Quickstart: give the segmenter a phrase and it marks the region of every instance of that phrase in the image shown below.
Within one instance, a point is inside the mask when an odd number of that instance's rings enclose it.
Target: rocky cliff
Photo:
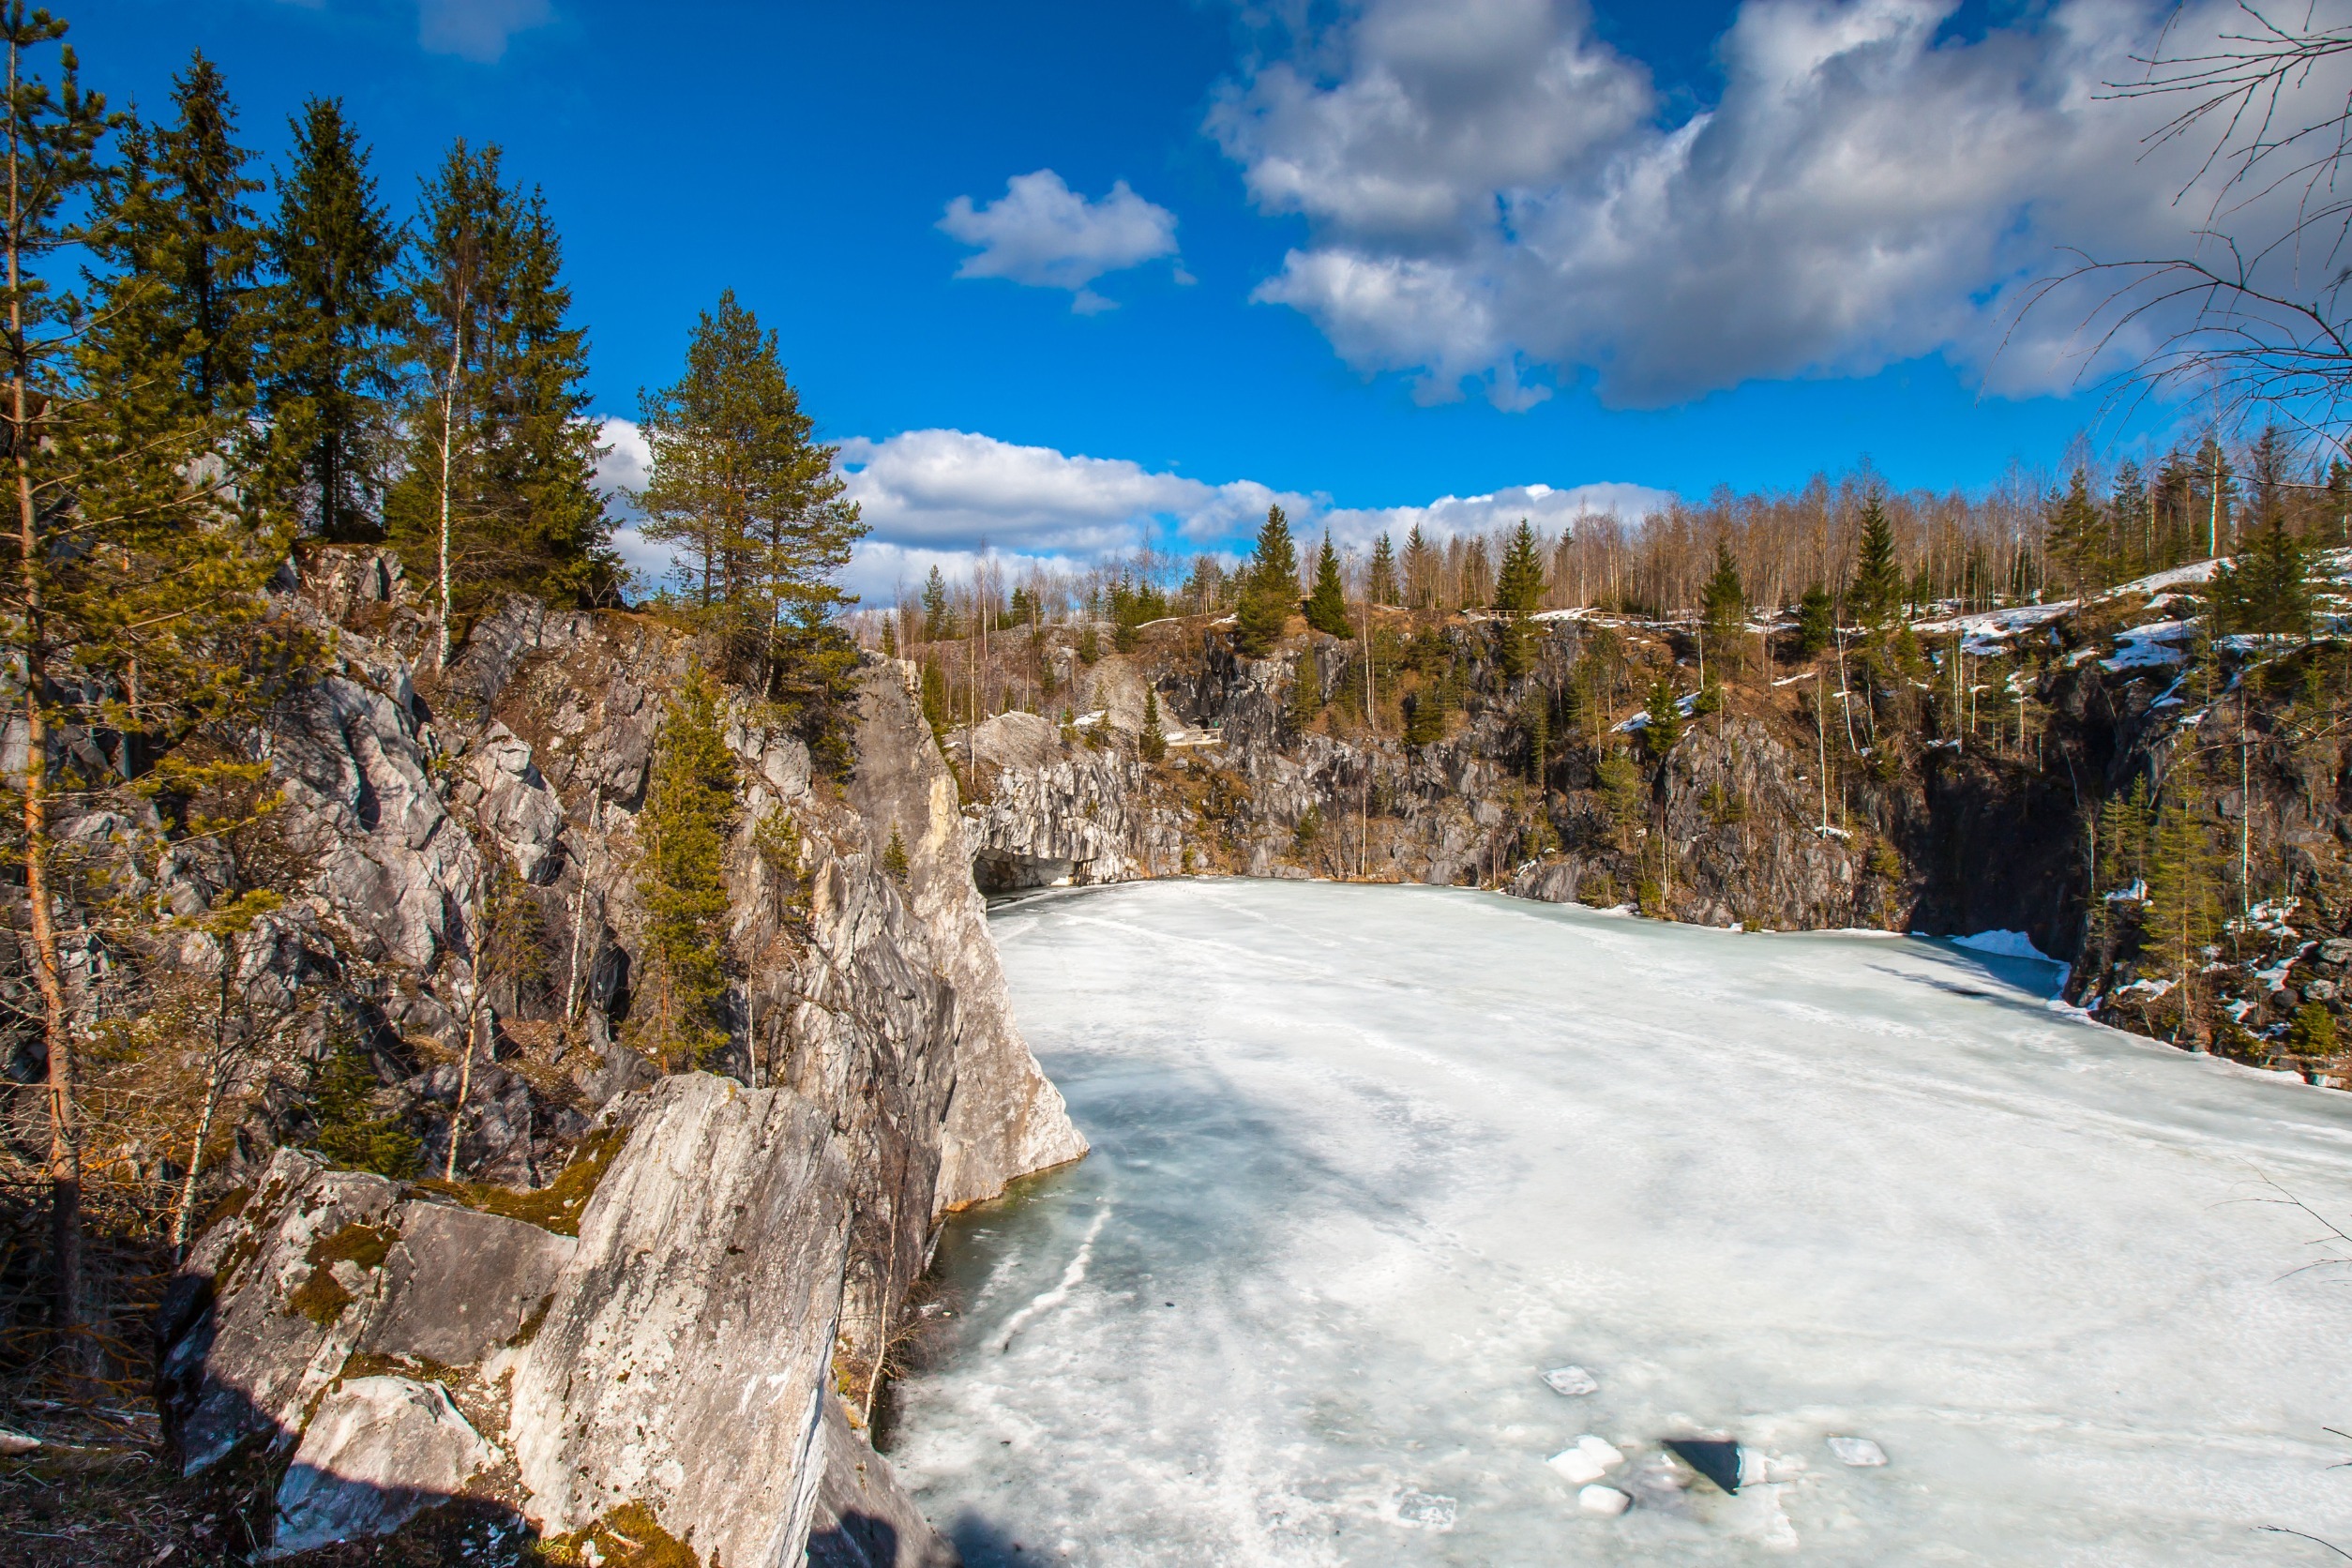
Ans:
[[[1500,622],[1383,613],[1365,646],[1299,628],[1265,659],[1239,656],[1227,621],[1161,622],[1090,665],[1058,642],[1045,656],[1070,722],[1010,713],[942,737],[966,781],[980,876],[996,887],[1108,882],[1192,872],[1478,883],[1545,900],[1632,905],[1661,918],[1784,930],[1863,926],[1947,935],[2012,930],[2072,967],[2068,992],[2110,1023],[2336,1082],[2352,1069],[2286,1028],[2306,1003],[2339,1012],[2338,964],[2321,950],[2352,919],[2352,761],[2342,718],[2351,661],[2341,643],[2204,638],[2199,565],[2090,600],[1921,620],[1873,639],[1855,629],[1815,656],[1800,652],[1792,626],[1752,624],[1706,684],[1694,625],[1577,611],[1539,619],[1515,661]],[[2164,801],[2179,809],[2210,896],[2189,986],[2152,977],[2147,870]],[[2139,790],[2148,806],[2124,843],[2099,850],[2100,817]],[[1672,737],[1649,731],[1644,698],[1657,681],[1684,693]],[[1164,716],[1165,757],[1145,760],[1142,687]]]
[[[743,783],[727,852],[730,1036],[697,1073],[667,1074],[626,1043],[644,912],[637,827],[664,704],[698,655],[692,641],[648,618],[559,611],[519,598],[470,627],[446,671],[430,668],[430,627],[391,557],[327,550],[287,582],[287,605],[332,637],[332,664],[276,714],[263,747],[284,792],[281,835],[305,869],[300,897],[271,916],[255,982],[306,999],[309,1056],[355,1046],[376,1073],[370,1109],[420,1138],[427,1183],[336,1168],[305,1149],[318,1108],[297,1090],[299,1061],[254,1098],[219,1211],[179,1273],[158,1323],[165,1423],[190,1474],[242,1458],[279,1477],[264,1533],[278,1555],[397,1528],[423,1508],[470,1507],[596,1555],[657,1530],[709,1562],[952,1562],[861,1435],[942,1214],[1086,1151],[1012,1021],[948,769],[911,695],[907,667],[871,660],[860,673],[851,772],[824,777],[802,743],[739,701],[726,737]],[[162,867],[164,901],[204,909],[229,872],[193,853]],[[521,908],[529,961],[495,956],[493,922]]]

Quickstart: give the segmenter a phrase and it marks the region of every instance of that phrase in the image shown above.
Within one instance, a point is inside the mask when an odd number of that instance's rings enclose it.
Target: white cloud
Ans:
[[[1089,286],[1099,277],[1177,252],[1174,214],[1137,195],[1123,178],[1098,202],[1073,192],[1054,170],[1044,169],[1009,179],[1005,196],[978,208],[968,195],[952,200],[938,226],[958,241],[979,249],[957,267],[958,278],[1003,278],[1018,283],[1072,291],[1074,310],[1088,314],[1115,307]]]
[[[1541,533],[1553,536],[1590,519],[1606,516],[1626,523],[1670,505],[1677,498],[1669,491],[1630,483],[1601,482],[1559,489],[1541,484],[1507,488],[1491,493],[1466,497],[1445,496],[1425,505],[1365,509],[1341,508],[1325,512],[1315,521],[1330,526],[1337,544],[1365,544],[1383,532],[1399,544],[1416,524],[1433,542],[1470,534],[1491,534],[1527,520]]]
[[[2127,78],[2170,5],[2158,0],[2058,0],[1967,43],[1938,37],[1958,0],[1746,0],[1717,47],[1726,81],[1720,103],[1668,125],[1645,68],[1595,38],[1586,8],[1568,0],[1364,0],[1287,47],[1221,95],[1206,123],[1265,210],[1305,215],[1311,236],[1253,296],[1304,311],[1360,370],[1415,372],[1423,397],[1450,399],[1473,381],[1502,407],[1522,407],[1546,394],[1530,370],[1590,371],[1610,402],[1655,406],[1759,377],[1869,372],[1899,358],[1942,350],[2013,390],[2043,390],[2073,375],[2057,312],[1992,360],[2023,287],[2063,265],[2064,245],[2108,256],[2179,253],[2206,206],[2174,200],[2194,175],[2194,144],[2144,145],[2140,138],[2179,103],[2100,101],[2103,82]],[[2239,15],[2226,0],[2198,0],[2176,25],[2174,49]],[[2294,90],[2343,104],[2349,63],[2336,60]]]
[[[418,0],[418,44],[428,52],[448,53],[480,63],[493,63],[502,58],[511,36],[552,21],[551,0]]]
[[[1367,546],[1382,531],[1400,542],[1415,522],[1434,540],[1511,526],[1524,516],[1548,535],[1597,514],[1631,520],[1673,500],[1668,492],[1633,484],[1597,483],[1560,489],[1537,483],[1469,497],[1445,496],[1422,506],[1335,508],[1327,496],[1280,490],[1248,479],[1212,484],[1125,460],[1093,458],[951,430],[921,430],[878,441],[856,437],[841,443],[838,467],[870,533],[858,546],[844,581],[870,602],[889,602],[900,584],[919,584],[933,564],[952,577],[967,573],[984,549],[1014,573],[1030,561],[1083,564],[1131,553],[1142,546],[1176,552],[1245,550],[1270,505],[1282,505],[1301,538],[1317,539],[1327,526],[1342,548]],[[609,496],[643,486],[650,453],[633,422],[608,417],[599,428],[610,451],[599,465],[598,481]],[[615,545],[632,569],[652,582],[665,580],[672,565],[667,548],[643,540],[626,504],[616,504]]]

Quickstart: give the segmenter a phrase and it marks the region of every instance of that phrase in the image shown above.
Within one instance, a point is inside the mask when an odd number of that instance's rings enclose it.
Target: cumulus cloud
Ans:
[[[1334,507],[1328,496],[1282,490],[1247,479],[1211,483],[1120,459],[1103,459],[1005,442],[969,431],[934,429],[841,442],[837,468],[870,533],[856,548],[845,584],[870,601],[894,599],[900,585],[920,583],[934,564],[951,576],[966,574],[984,550],[1013,572],[1031,562],[1081,565],[1133,553],[1141,548],[1232,555],[1244,550],[1270,505],[1282,505],[1301,536],[1318,537],[1327,527],[1341,548],[1364,547],[1384,531],[1399,541],[1417,523],[1432,540],[1512,526],[1524,516],[1549,535],[1600,516],[1630,520],[1671,503],[1670,493],[1638,485],[1603,482],[1560,489],[1538,483],[1469,497],[1445,496],[1425,505],[1369,508]],[[644,539],[621,491],[643,487],[650,456],[640,430],[627,419],[603,419],[599,440],[609,448],[596,475],[620,521],[613,541],[630,568],[651,582],[667,579],[672,563],[667,548]]]
[[[978,249],[957,269],[958,278],[1001,278],[1023,284],[1071,291],[1074,310],[1087,314],[1115,307],[1089,286],[1101,276],[1177,253],[1174,214],[1137,195],[1123,179],[1115,182],[1108,195],[1093,202],[1071,190],[1056,171],[1043,169],[1009,179],[1005,195],[981,207],[966,195],[952,200],[938,226],[957,240]],[[1178,264],[1179,279],[1190,281]]]
[[[428,52],[448,53],[480,63],[493,63],[503,57],[509,38],[518,33],[545,24],[552,19],[551,0],[418,0],[418,42]]]
[[[1220,95],[1206,123],[1264,210],[1304,215],[1310,234],[1254,296],[1305,312],[1358,369],[1411,371],[1425,399],[1453,398],[1472,382],[1502,407],[1523,407],[1547,394],[1543,372],[1589,373],[1610,403],[1660,406],[1754,378],[1869,372],[1899,358],[1943,350],[2016,391],[2061,385],[2080,369],[2046,317],[1992,363],[2024,288],[2063,265],[2062,247],[2113,256],[2181,252],[2205,205],[2175,201],[2194,177],[2194,144],[2143,145],[2142,137],[2178,103],[2101,101],[2102,83],[2129,77],[2169,6],[2157,0],[2059,0],[1968,42],[1943,36],[1958,0],[1745,0],[1717,48],[1726,82],[1719,102],[1671,124],[1645,68],[1595,38],[1586,8],[1571,0],[1364,0],[1322,28],[1298,33]],[[2197,0],[2177,23],[2172,45],[2217,31],[2236,10],[2224,0]],[[2297,89],[2344,101],[2339,62]]]

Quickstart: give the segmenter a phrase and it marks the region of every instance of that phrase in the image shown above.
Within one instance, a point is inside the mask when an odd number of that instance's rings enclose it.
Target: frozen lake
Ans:
[[[993,916],[1022,1025],[1096,1153],[951,1226],[941,1246],[953,1346],[904,1386],[893,1461],[973,1563],[1176,1564],[1948,1563],[1957,1564],[2333,1563],[2325,1548],[2261,1526],[2352,1542],[2351,1444],[2324,1429],[2352,1426],[2352,1267],[2298,1268],[2334,1254],[2282,1191],[2338,1222],[2352,1216],[2352,1099],[2130,1039],[2047,1008],[2048,967],[1870,936],[1754,936],[1663,926],[1462,891],[1186,881],[1034,897]],[[1660,1439],[1729,1435],[1760,1455],[1772,1478],[1729,1498],[1669,1467]],[[1591,1433],[1624,1453],[1607,1481],[1638,1500],[1621,1517],[1593,1516],[1546,1460]],[[1849,1470],[1826,1446],[1832,1435],[1875,1440],[1890,1462]],[[1565,1398],[1539,1379],[1565,1364],[1589,1369],[1598,1391]]]

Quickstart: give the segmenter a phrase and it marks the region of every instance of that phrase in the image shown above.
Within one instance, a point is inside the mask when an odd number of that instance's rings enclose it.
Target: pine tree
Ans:
[[[1715,567],[1702,589],[1703,635],[1719,659],[1737,656],[1739,641],[1747,618],[1747,596],[1738,566],[1726,540],[1717,540]]]
[[[910,862],[898,823],[893,821],[890,837],[882,855],[881,864],[884,872],[895,880],[904,882],[910,874]]]
[[[1801,656],[1809,658],[1818,656],[1834,642],[1836,625],[1834,604],[1826,587],[1817,582],[1808,586],[1800,602],[1798,620],[1798,640]]]
[[[1892,527],[1875,493],[1865,504],[1853,579],[1847,596],[1848,607],[1864,626],[1880,630],[1901,612],[1903,582],[1895,553]]]
[[[1244,656],[1260,659],[1270,653],[1284,632],[1289,615],[1298,603],[1296,550],[1284,512],[1278,505],[1270,507],[1267,519],[1260,530],[1237,611],[1237,643]]]
[[[1339,567],[1339,562],[1327,529],[1321,542],[1313,589],[1304,606],[1307,622],[1317,630],[1335,638],[1352,638],[1355,629],[1349,614]]]
[[[382,536],[380,507],[391,435],[390,396],[395,386],[392,330],[397,316],[390,278],[400,251],[399,233],[378,204],[367,153],[335,100],[313,98],[291,124],[294,144],[291,171],[278,177],[279,209],[264,241],[275,279],[266,303],[267,344],[260,373],[260,397],[268,432],[267,484],[282,506],[302,516],[315,534],[331,541],[365,541]]]
[[[460,139],[422,189],[417,242],[404,279],[404,352],[421,391],[409,409],[407,468],[385,498],[390,536],[413,564],[428,563],[436,592],[441,656],[448,656],[452,617],[489,592],[512,589],[570,603],[609,598],[618,569],[606,543],[610,526],[591,481],[598,450],[585,416],[585,333],[565,324],[571,295],[561,280],[560,246],[539,196],[504,184],[499,148],[472,149]]]
[[[822,746],[837,765],[847,761],[842,727],[857,653],[837,624],[837,612],[854,600],[837,582],[865,528],[833,463],[837,448],[818,444],[781,359],[778,339],[729,292],[700,319],[688,343],[686,372],[677,384],[643,400],[641,421],[653,454],[653,477],[637,498],[647,516],[645,536],[684,546],[683,566],[700,620],[729,637],[737,665],[762,697],[790,708],[812,745]]]
[[[650,785],[637,824],[644,853],[637,888],[647,912],[640,978],[630,1021],[637,1048],[680,1069],[693,1066],[727,1042],[719,1007],[727,985],[725,852],[733,826],[737,768],[724,739],[719,686],[707,671],[692,671],[672,699],[656,735]]]
[[[1375,605],[1395,605],[1402,602],[1394,552],[1389,536],[1384,532],[1376,540],[1370,560],[1366,596]]]
[[[1541,790],[1545,784],[1551,746],[1549,714],[1550,703],[1547,694],[1539,689],[1530,696],[1524,709],[1523,724],[1528,745],[1530,782]]]
[[[74,872],[59,863],[59,817],[113,809],[125,823],[156,820],[141,793],[192,794],[242,761],[234,743],[300,658],[294,628],[266,620],[266,589],[289,541],[256,531],[235,503],[234,474],[218,460],[220,426],[185,397],[178,341],[129,328],[160,290],[158,279],[124,268],[129,253],[94,245],[81,214],[110,221],[96,155],[110,120],[102,98],[81,90],[71,49],[61,50],[53,83],[37,76],[33,57],[65,37],[66,25],[14,0],[0,5],[0,38],[10,57],[5,174],[14,197],[0,219],[7,381],[0,414],[15,490],[15,525],[0,537],[0,618],[15,658],[18,756],[10,780],[27,959],[47,1061],[54,1311],[64,1365],[87,1364],[81,1325],[81,1141],[75,1092],[77,1031],[68,997],[56,915]],[[86,263],[80,299],[63,291],[77,249]]]

